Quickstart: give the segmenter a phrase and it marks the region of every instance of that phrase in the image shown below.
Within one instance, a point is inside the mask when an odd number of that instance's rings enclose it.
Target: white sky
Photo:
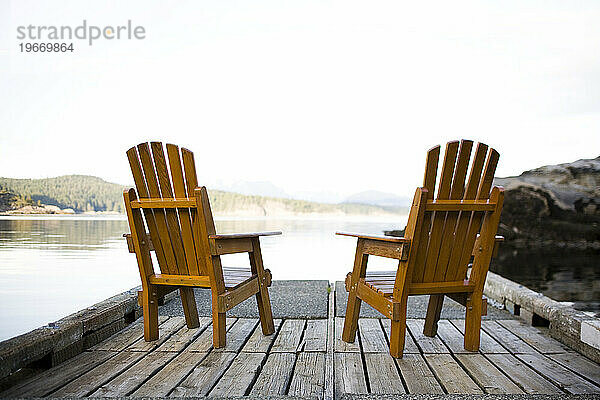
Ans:
[[[494,146],[501,154],[497,176],[514,175],[537,166],[596,157],[600,154],[600,1],[475,1],[471,2],[325,1],[21,1],[0,0],[0,177],[48,177],[74,173],[95,175],[116,183],[131,182],[125,151],[141,141],[156,140],[184,145],[195,152],[200,182],[210,185],[220,180],[270,181],[289,192],[326,191],[345,195],[370,189],[410,196],[422,177],[426,149],[455,138],[468,138]],[[119,25],[131,21],[146,28],[145,41],[98,41],[92,46],[76,40],[73,54],[20,54],[17,25],[80,25],[84,18],[93,25]]]

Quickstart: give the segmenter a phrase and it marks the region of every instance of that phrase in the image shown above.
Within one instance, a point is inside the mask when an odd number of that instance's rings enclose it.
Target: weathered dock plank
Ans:
[[[84,397],[95,391],[101,386],[115,377],[141,359],[146,354],[142,352],[123,351],[94,368],[78,377],[56,391],[52,393],[52,397]]]
[[[438,325],[437,334],[440,338],[450,350],[453,354],[465,354],[474,353],[464,349],[464,336],[457,327],[447,320],[439,320]]]
[[[328,321],[324,319],[318,319],[314,320],[308,320],[306,326],[302,343],[300,347],[302,351],[309,352],[325,352],[327,349],[327,327]]]
[[[389,346],[381,326],[379,319],[363,318],[359,320],[359,330],[358,332],[360,335],[363,353],[389,353]]]
[[[327,400],[333,400],[335,387],[334,374],[334,368],[335,364],[334,359],[335,322],[335,286],[332,286],[328,297],[327,340],[327,351],[325,357],[325,368],[324,373],[325,373],[323,385],[323,398]],[[303,384],[307,389],[313,386],[313,383]],[[318,384],[317,382],[314,386],[315,388]]]
[[[450,354],[425,354],[424,356],[427,362],[433,371],[435,375],[448,394],[482,394],[483,392],[480,388],[469,376],[453,358]]]
[[[262,363],[266,357],[266,353],[239,353],[213,389],[209,392],[209,396],[214,397],[229,397],[242,396],[246,395],[260,370]]]
[[[113,335],[89,349],[92,350],[121,351],[143,337],[143,318],[139,318],[123,330]],[[159,325],[163,324],[169,317],[159,316]]]
[[[421,354],[415,342],[407,328],[405,336],[404,350],[403,353],[406,354]],[[389,343],[389,339],[391,335],[391,320],[387,318],[380,320],[384,329],[388,343]]]
[[[281,328],[275,340],[271,349],[271,352],[297,352],[302,336],[302,334],[307,320],[302,319],[286,319],[283,323]]]
[[[484,320],[482,323],[482,330],[491,336],[496,341],[506,348],[510,353],[525,354],[534,354],[538,352],[535,349],[525,342],[520,338],[495,321],[493,320]]]
[[[396,366],[393,358],[387,353],[365,353],[365,362],[370,389],[371,394],[401,394],[406,392]]]
[[[274,319],[274,323],[275,331],[273,334],[267,336],[263,334],[262,329],[259,323],[244,346],[241,351],[244,352],[261,352],[265,353],[269,351],[272,343],[275,338],[282,323],[282,319]]]
[[[198,337],[211,323],[211,318],[203,317],[199,319],[200,326],[198,328],[190,329],[185,326],[182,327],[161,344],[155,351],[161,351],[180,352]]]
[[[312,397],[323,398],[324,393],[325,371],[325,354],[313,352],[304,353],[299,353],[288,393],[289,396]]]
[[[147,381],[132,393],[132,397],[165,397],[193,370],[195,366],[201,362],[207,354],[196,352],[184,351],[171,360],[165,367],[161,369]]]
[[[125,349],[132,351],[137,351],[148,352],[158,347],[170,338],[170,336],[176,332],[184,326],[185,322],[184,317],[172,317],[163,323],[164,324],[159,325],[159,337],[156,341],[146,342],[143,337],[136,341]]]
[[[569,393],[575,394],[600,393],[600,388],[579,376],[568,369],[541,354],[518,354],[517,357],[546,378],[550,380]]]
[[[480,329],[480,345],[479,352],[486,354],[498,354],[496,353],[505,354],[509,352],[506,348],[505,349],[502,345],[483,329]],[[464,338],[464,327],[465,321],[460,319],[449,320],[461,333]],[[486,322],[494,322],[492,321],[482,321],[482,324]],[[503,328],[496,324],[499,328],[504,329]]]
[[[170,395],[172,397],[201,397],[206,396],[220,378],[231,364],[236,357],[236,353],[226,352],[210,352],[207,357],[205,353],[197,353],[203,357],[206,356],[181,383],[176,386]]]
[[[42,397],[48,394],[109,359],[117,355],[117,352],[100,350],[81,353],[68,361],[32,377],[8,389],[0,394],[0,398],[27,397]]]
[[[414,338],[417,345],[420,349],[422,353],[431,354],[445,354],[450,353],[448,348],[438,336],[432,337],[425,336],[423,333],[424,324],[424,320],[409,319],[407,322],[407,326]]]
[[[212,351],[231,352],[236,353],[240,351],[257,325],[259,319],[239,318],[235,324],[227,331],[226,342],[226,346],[221,348],[215,349]]]
[[[344,323],[344,317],[335,317],[335,327],[334,331],[335,337],[335,345],[334,343],[335,352],[347,352],[360,353],[360,347],[358,338],[359,334],[357,333],[355,341],[351,343],[344,342],[342,339],[342,335]]]
[[[600,366],[587,358],[575,352],[568,352],[570,353],[554,354],[548,355],[548,357],[593,382],[597,385],[600,385]]]
[[[396,362],[405,381],[410,394],[441,394],[445,393],[421,354],[404,354],[402,359],[396,359]]]
[[[187,348],[188,351],[201,352],[207,352],[213,349],[213,333],[212,324],[204,330]],[[237,318],[226,318],[226,331],[228,332],[237,321]],[[225,340],[228,340],[227,336]]]
[[[544,378],[511,354],[490,354],[485,356],[496,366],[501,370],[506,372],[511,379],[527,394],[558,394],[565,393],[548,380]]]
[[[91,394],[90,397],[121,397],[126,396],[134,391],[159,370],[165,366],[171,359],[175,357],[176,353],[168,352],[151,352],[145,356],[139,361],[113,379],[103,385]]]
[[[524,392],[512,381],[508,378],[495,366],[481,354],[457,354],[456,357],[469,374],[484,391],[486,394],[520,394]]]
[[[263,395],[268,393],[270,395],[284,395],[289,384],[296,360],[296,353],[271,353],[268,358],[250,392],[250,395]]]
[[[554,339],[546,335],[543,335],[540,330],[534,327],[527,325],[523,322],[518,320],[497,320],[498,323],[515,334],[522,340],[534,348],[541,353],[545,354],[558,353],[564,353],[569,351],[568,347]]]
[[[364,394],[368,393],[365,374],[363,368],[362,361],[360,353],[351,352],[335,353],[335,395],[338,398],[344,394],[350,393],[355,394]]]

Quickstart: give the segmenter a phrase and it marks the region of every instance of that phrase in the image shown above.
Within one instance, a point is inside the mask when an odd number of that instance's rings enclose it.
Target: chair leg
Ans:
[[[390,355],[395,358],[402,358],[405,344],[406,328],[406,317],[407,299],[407,295],[402,299],[401,306],[402,311],[399,320],[391,320],[390,343]]]
[[[268,291],[268,287],[270,280],[270,271],[264,269],[259,239],[255,238],[253,241],[253,251],[249,253],[249,260],[252,272],[252,273],[257,275],[259,282],[259,290],[255,297],[256,297],[257,304],[262,331],[264,335],[271,335],[275,331],[269,294]]]
[[[275,330],[274,325],[270,301],[268,290],[267,286],[261,285],[259,292],[256,295],[256,299],[258,308],[262,331],[264,335],[269,335],[273,334]]]
[[[440,295],[430,295],[426,317],[423,331],[424,335],[431,337],[435,336],[437,332],[438,322],[440,318],[442,308],[444,299],[444,294]]]
[[[348,294],[347,306],[346,311],[343,331],[342,336],[342,340],[349,343],[353,343],[356,338],[356,334],[358,326],[358,322],[362,300],[356,295],[356,289],[352,289]]]
[[[200,324],[199,325],[199,320],[195,298],[193,288],[189,287],[181,287],[179,289],[183,307],[184,314],[187,326],[189,329],[198,328]]]
[[[473,294],[467,298],[466,307],[465,325],[464,346],[465,350],[472,351],[479,351],[482,308],[482,294],[477,295]]]
[[[349,277],[350,289],[349,287],[348,296],[342,340],[349,343],[353,343],[355,341],[362,300],[357,295],[357,287],[360,278],[364,278],[366,274],[366,270],[368,259],[368,255],[363,253],[364,247],[364,241],[359,238],[357,244],[353,269],[352,273]]]
[[[212,312],[213,334],[213,347],[218,348],[225,347],[226,343],[226,312],[218,312],[218,301],[217,296],[213,295],[212,298]]]
[[[158,300],[153,292],[152,288],[147,288],[142,291],[142,306],[143,310],[144,332],[144,338],[147,342],[156,340],[159,338],[158,319]]]

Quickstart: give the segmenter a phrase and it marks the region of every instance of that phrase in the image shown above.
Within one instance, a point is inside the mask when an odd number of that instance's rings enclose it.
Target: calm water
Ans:
[[[125,217],[42,216],[0,217],[0,314],[0,340],[24,333],[75,312],[140,284],[135,255],[128,253],[122,234],[129,231]],[[353,263],[355,239],[333,235],[336,230],[367,232],[381,234],[384,229],[392,229],[405,226],[406,218],[399,217],[398,221],[380,220],[363,221],[351,220],[248,219],[242,220],[216,219],[218,233],[280,230],[285,233],[281,236],[261,238],[264,265],[272,270],[274,279],[310,279],[343,280]],[[225,266],[248,266],[248,258],[245,253],[221,257]],[[373,260],[375,267],[390,269],[395,265],[392,260]]]
[[[122,234],[129,231],[125,217],[44,216],[0,217],[0,336],[1,340],[23,333],[61,318],[140,284],[135,256],[128,253]],[[401,217],[396,221],[382,220],[252,219],[216,219],[217,229],[219,233],[282,230],[283,236],[261,238],[264,263],[272,271],[274,279],[310,279],[343,280],[353,264],[355,239],[333,235],[336,230],[381,234],[383,230],[403,228],[407,219]],[[519,253],[502,253],[491,268],[509,278],[541,291],[560,301],[575,301],[578,308],[598,311],[600,295],[600,272],[597,265],[597,257],[585,256],[546,255]],[[247,254],[223,256],[223,265],[248,266]],[[392,260],[372,257],[369,264],[372,269],[394,269],[397,264]]]

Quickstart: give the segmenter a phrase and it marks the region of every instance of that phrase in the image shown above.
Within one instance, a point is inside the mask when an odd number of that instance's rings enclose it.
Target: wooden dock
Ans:
[[[228,318],[227,348],[213,350],[211,319],[204,317],[198,329],[187,329],[183,317],[160,317],[160,340],[148,343],[143,340],[141,320],[66,362],[20,382],[0,393],[0,397],[194,397],[201,396],[218,397],[280,395],[333,399],[346,394],[453,394],[457,393],[472,394],[565,394],[600,393],[600,366],[548,336],[542,331],[514,319],[484,320],[480,351],[476,353],[463,350],[464,320],[440,320],[438,336],[431,338],[422,335],[423,319],[408,320],[408,333],[404,358],[396,361],[388,354],[389,320],[369,318],[360,319],[358,339],[353,345],[341,341],[343,318],[334,317],[333,293],[331,293],[328,319],[279,319],[275,321],[276,334],[266,337],[262,335],[258,319],[244,318]]]

